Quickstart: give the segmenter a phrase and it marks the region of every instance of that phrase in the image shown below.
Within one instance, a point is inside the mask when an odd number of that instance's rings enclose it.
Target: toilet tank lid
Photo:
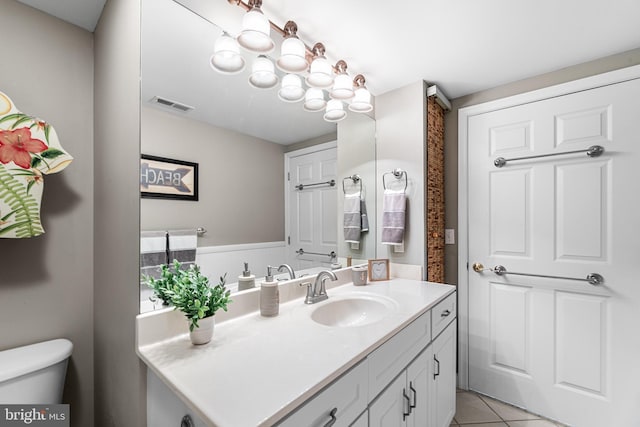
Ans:
[[[72,342],[67,339],[56,339],[48,341],[0,351],[0,381],[4,381],[51,366],[66,359],[71,355],[73,348]]]

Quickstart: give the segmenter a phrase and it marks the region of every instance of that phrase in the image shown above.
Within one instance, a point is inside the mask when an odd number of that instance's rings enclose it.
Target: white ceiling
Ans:
[[[401,2],[382,0],[334,0],[312,1],[288,0],[263,0],[263,11],[271,20],[282,27],[288,19],[296,20],[300,36],[309,46],[321,40],[327,48],[329,60],[345,59],[349,65],[350,74],[364,73],[371,93],[378,95],[422,79],[439,86],[450,99],[609,55],[640,47],[640,0],[412,0]],[[246,74],[225,77],[216,73],[207,65],[214,39],[221,31],[170,0],[143,0],[143,102],[157,95],[195,106],[194,117],[282,143],[291,143],[335,129],[333,125],[326,125],[318,114],[302,113],[300,104],[289,105],[277,100],[276,90],[260,91],[248,87]],[[20,0],[87,29],[86,22],[96,22],[102,7],[101,0]],[[184,4],[232,33],[237,33],[243,11],[226,0],[179,0]],[[154,10],[158,15],[152,20],[147,19]]]

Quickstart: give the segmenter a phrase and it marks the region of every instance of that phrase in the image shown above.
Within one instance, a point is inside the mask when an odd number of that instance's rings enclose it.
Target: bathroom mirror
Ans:
[[[364,177],[367,196],[375,198],[375,122],[366,115],[351,113],[339,126],[324,121],[321,113],[310,113],[303,110],[301,103],[284,103],[277,98],[277,88],[261,90],[250,87],[247,81],[251,67],[249,54],[245,71],[234,75],[223,75],[210,68],[209,61],[215,41],[223,26],[231,32],[238,30],[244,11],[225,1],[175,0],[142,0],[141,63],[141,154],[197,163],[199,172],[199,201],[156,199],[141,199],[141,231],[179,230],[203,228],[207,231],[196,238],[200,257],[215,260],[210,266],[199,262],[204,272],[213,279],[227,272],[227,283],[235,283],[243,268],[244,254],[259,261],[250,262],[249,269],[258,278],[266,274],[266,264],[277,265],[286,263],[285,202],[285,153],[293,149],[337,141],[338,163],[336,173],[337,211],[331,212],[339,222],[336,244],[340,244],[343,188],[342,178],[357,173]],[[350,254],[350,248],[343,245],[337,251],[339,256],[351,255],[355,258],[375,258],[375,246],[364,245]],[[354,137],[362,124],[369,132],[368,146],[357,151]],[[375,200],[369,199],[369,221],[375,225]]]

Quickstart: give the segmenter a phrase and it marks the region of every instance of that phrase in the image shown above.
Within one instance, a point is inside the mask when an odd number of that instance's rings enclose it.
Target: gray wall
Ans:
[[[279,241],[284,241],[284,163],[283,146],[149,107],[143,107],[141,118],[141,153],[199,163],[199,202],[158,199],[141,199],[141,230],[189,229],[203,226],[209,231],[199,239],[198,246],[204,246]]]
[[[24,239],[0,239],[0,350],[60,337],[70,338],[74,345],[63,400],[71,403],[72,426],[89,426],[93,424],[93,211],[93,35],[88,32],[12,0],[0,0],[0,38],[3,42],[0,64],[0,89],[10,97],[21,111],[42,118],[53,125],[63,146],[75,159],[64,171],[45,177],[42,207],[42,219],[46,233],[36,238]]]
[[[95,150],[94,177],[95,181],[94,254],[94,292],[95,418],[95,426],[124,427],[146,425],[146,372],[142,363],[135,353],[135,318],[139,311],[139,200],[138,177],[139,172],[140,92],[140,2],[128,0],[108,0],[94,35],[95,45]]]
[[[640,64],[640,48],[630,51],[562,69],[458,98],[452,101],[452,111],[445,115],[445,184],[446,228],[452,228],[457,230],[458,212],[458,110],[464,107],[531,91],[630,66]],[[445,283],[457,284],[458,252],[457,242],[456,245],[445,245]],[[461,236],[456,235],[456,242]]]
[[[395,253],[389,246],[377,244],[377,258],[389,258],[391,262],[426,266],[424,173],[426,124],[426,89],[424,81],[419,81],[376,97],[376,121],[377,213],[376,242],[381,242],[382,210],[382,197],[383,193],[382,178],[383,174],[397,168],[407,171],[408,176],[406,225],[405,236],[405,253]],[[391,176],[390,182],[396,179]]]

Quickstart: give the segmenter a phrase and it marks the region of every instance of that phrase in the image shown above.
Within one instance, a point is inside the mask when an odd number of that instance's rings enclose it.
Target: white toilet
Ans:
[[[71,355],[73,348],[72,342],[66,339],[57,339],[48,341],[11,349],[0,352],[0,404],[47,404],[62,403],[62,397],[68,360]]]

